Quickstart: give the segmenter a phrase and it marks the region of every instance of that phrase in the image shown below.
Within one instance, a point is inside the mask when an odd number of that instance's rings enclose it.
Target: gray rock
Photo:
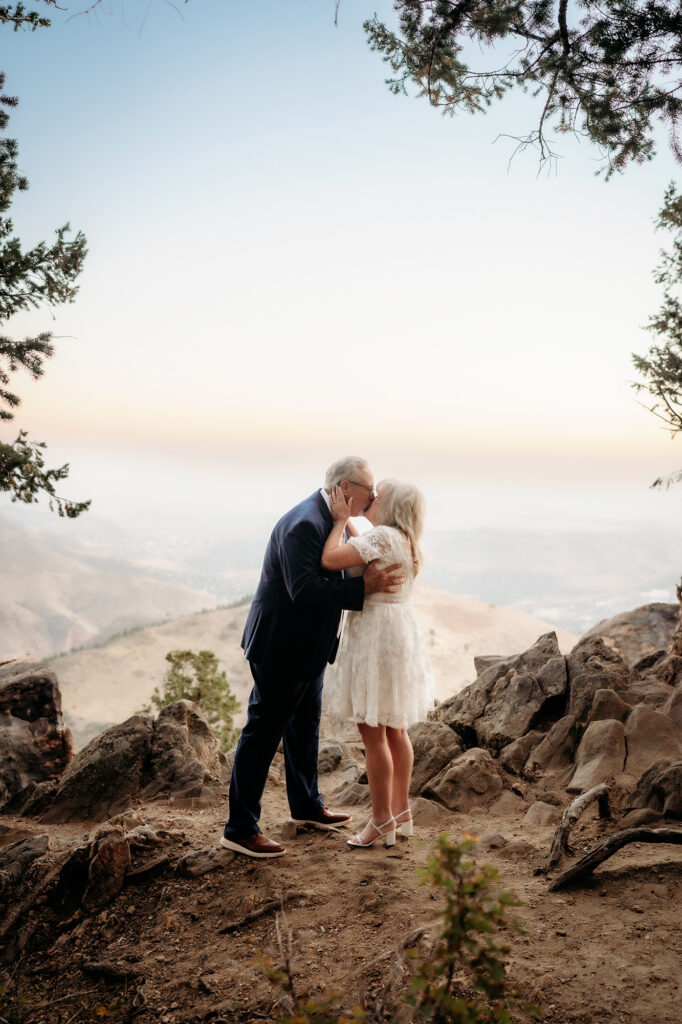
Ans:
[[[674,758],[660,761],[650,767],[639,779],[635,790],[630,801],[629,809],[650,808],[662,814],[682,818],[682,758]]]
[[[318,755],[318,774],[327,774],[335,770],[341,763],[344,758],[344,751],[340,744],[335,742],[327,742],[320,745]]]
[[[539,826],[547,826],[555,823],[561,818],[561,812],[559,808],[551,804],[546,803],[542,801],[537,801],[530,806],[523,819],[524,824]]]
[[[619,821],[618,826],[623,829],[644,826],[655,823],[662,820],[663,816],[660,812],[649,808],[642,808],[629,811]]]
[[[672,719],[678,728],[682,729],[682,687],[673,690],[666,703],[661,709],[662,712]]]
[[[177,868],[178,873],[186,877],[198,877],[218,868],[227,867],[235,858],[235,852],[220,847],[216,847],[190,852],[178,863]]]
[[[634,707],[625,724],[625,731],[627,746],[627,759],[625,769],[632,776],[639,776],[655,763],[663,759],[672,759],[682,756],[682,732],[668,716],[642,704]]]
[[[583,637],[568,655],[567,664],[570,695],[568,706],[568,713],[574,716],[578,724],[585,724],[592,706],[596,692],[600,689],[610,689],[620,692],[626,690],[634,678],[632,671],[616,651],[609,647],[600,636]]]
[[[570,793],[581,793],[600,783],[608,781],[623,771],[626,756],[625,731],[622,722],[614,720],[602,720],[593,722],[587,727],[576,752],[576,770],[567,788]]]
[[[424,795],[428,797],[432,796],[452,810],[465,812],[476,806],[489,805],[501,793],[503,786],[500,770],[488,751],[478,748],[474,748],[458,756],[425,790]]]
[[[222,799],[225,758],[198,706],[189,701],[181,700],[163,708],[155,722],[150,716],[136,715],[96,737],[74,758],[60,782],[51,805],[42,817],[46,822],[65,822],[75,820],[103,821],[127,809],[134,800],[168,799],[174,806],[209,807]]]
[[[482,851],[494,849],[501,849],[509,843],[506,837],[499,833],[492,832],[490,833],[486,833],[479,838],[476,849]]]
[[[491,815],[502,816],[518,816],[526,810],[527,805],[523,799],[509,790],[505,790],[498,798],[488,809]]]
[[[554,724],[542,741],[533,749],[524,770],[525,774],[534,777],[541,772],[549,772],[554,773],[565,770],[571,766],[576,739],[576,724],[574,716],[570,715],[562,718]]]
[[[56,792],[58,785],[57,781],[52,780],[41,782],[31,782],[8,800],[2,809],[3,813],[24,816],[36,816],[43,812],[50,804]]]
[[[618,653],[628,666],[633,667],[645,657],[668,647],[674,631],[679,610],[679,604],[651,603],[600,622],[587,632],[582,639],[593,637],[601,637]]]
[[[520,737],[503,748],[498,759],[500,765],[509,773],[520,775],[531,753],[544,738],[546,734],[537,730],[532,730],[524,736]]]
[[[604,720],[613,720],[624,722],[633,707],[624,700],[612,689],[599,689],[595,692],[587,723]]]
[[[415,825],[428,826],[444,827],[452,820],[452,816],[442,805],[423,797],[416,797],[411,803],[412,816]]]
[[[414,764],[410,790],[411,795],[419,794],[427,783],[463,751],[461,739],[448,725],[437,721],[429,721],[416,723],[408,729],[414,752]]]
[[[466,743],[475,742],[496,752],[527,732],[562,701],[567,689],[566,665],[553,632],[540,637],[533,646],[523,653],[493,664],[471,685],[439,706],[434,717],[448,725],[464,738]]]
[[[0,895],[4,894],[12,887],[16,885],[33,862],[41,857],[47,852],[49,843],[47,834],[25,838],[6,846],[0,853]]]
[[[150,762],[151,779],[142,789],[140,795],[143,800],[150,800],[160,795],[167,796],[174,806],[205,807],[212,806],[221,801],[226,759],[199,706],[189,700],[180,700],[162,708],[155,723]]]
[[[657,710],[662,710],[674,692],[673,687],[657,679],[645,678],[640,681],[633,682],[623,694],[624,698],[629,701],[631,705],[643,704]]]
[[[371,799],[369,790],[369,786],[358,783],[351,783],[344,786],[336,793],[334,798],[335,802],[343,806],[365,806],[371,804]]]
[[[30,785],[56,781],[61,777],[73,755],[71,735],[63,722],[60,691],[55,674],[43,665],[13,663],[0,668],[0,763],[2,767],[0,778],[0,807]]]
[[[76,820],[103,820],[126,808],[137,795],[142,787],[144,768],[150,756],[153,736],[153,722],[150,716],[135,715],[119,725],[113,726],[94,739],[76,755],[60,782],[53,803],[43,816],[45,822],[66,822]]]

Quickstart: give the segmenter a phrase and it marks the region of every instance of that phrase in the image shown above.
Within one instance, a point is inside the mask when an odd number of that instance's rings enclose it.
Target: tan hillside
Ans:
[[[150,626],[112,640],[98,648],[81,650],[52,659],[50,663],[57,673],[62,691],[65,717],[73,731],[76,747],[81,746],[105,727],[124,719],[148,702],[155,687],[160,684],[166,669],[165,654],[174,648],[207,649],[214,651],[244,709],[250,688],[250,675],[240,647],[242,630],[249,607],[245,605],[185,616],[158,626]],[[453,694],[475,678],[473,657],[482,654],[508,655],[524,650],[543,633],[555,627],[521,613],[449,594],[426,583],[417,583],[415,605],[431,656],[436,680],[436,697],[441,700]],[[562,650],[566,653],[578,639],[566,631],[556,630]],[[242,725],[243,712],[237,721]]]

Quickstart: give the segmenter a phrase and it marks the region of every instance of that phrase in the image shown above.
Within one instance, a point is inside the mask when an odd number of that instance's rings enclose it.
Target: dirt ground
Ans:
[[[126,888],[108,908],[64,929],[46,905],[44,920],[14,971],[0,1016],[11,1022],[74,1024],[101,1020],[136,1021],[140,1024],[187,1024],[276,1020],[276,993],[263,976],[256,959],[262,955],[279,960],[273,912],[226,935],[220,928],[284,894],[293,935],[295,983],[300,994],[340,993],[344,1008],[369,1002],[384,983],[396,960],[391,951],[413,930],[436,920],[439,895],[417,881],[417,869],[427,861],[439,831],[457,837],[466,831],[481,837],[476,861],[497,866],[504,888],[514,891],[524,903],[515,913],[527,934],[507,936],[512,946],[508,969],[526,998],[542,1006],[544,1021],[580,1024],[682,1024],[682,931],[679,924],[682,893],[682,847],[630,845],[601,867],[589,882],[555,894],[549,893],[547,877],[534,873],[545,861],[555,826],[525,827],[522,810],[501,818],[480,809],[473,814],[452,814],[445,828],[416,826],[413,839],[399,839],[394,848],[350,849],[341,833],[309,832],[287,842],[287,856],[262,863],[237,856],[229,865],[197,878],[182,878],[171,869]],[[141,821],[174,832],[165,849],[173,862],[190,851],[216,845],[222,832],[226,807],[207,810],[174,810],[162,805],[137,807]],[[278,840],[288,811],[280,767],[275,766],[264,797],[262,828]],[[3,824],[50,836],[52,850],[83,835],[88,826],[47,826],[3,816]],[[577,855],[618,826],[599,820],[591,809],[572,834]],[[104,961],[122,975],[108,981],[84,972],[89,963]],[[321,780],[330,807],[340,780],[332,773]],[[359,828],[369,816],[366,807],[353,807],[353,825]],[[159,852],[155,850],[134,858],[138,863]]]

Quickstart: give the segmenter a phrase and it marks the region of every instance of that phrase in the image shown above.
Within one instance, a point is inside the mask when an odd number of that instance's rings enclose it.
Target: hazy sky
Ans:
[[[509,160],[514,144],[498,135],[530,131],[538,108],[529,99],[514,99],[484,117],[443,119],[423,101],[393,97],[384,86],[385,67],[366,45],[361,22],[375,10],[391,19],[390,2],[343,0],[336,29],[333,0],[266,0],[256,6],[224,0],[154,1],[145,22],[146,0],[104,1],[94,15],[72,19],[57,10],[51,28],[34,34],[2,34],[7,89],[21,98],[9,124],[32,188],[15,201],[11,214],[24,243],[39,241],[66,220],[86,233],[90,249],[77,303],[60,311],[15,318],[13,334],[51,327],[62,339],[41,383],[17,382],[24,402],[15,422],[49,443],[52,460],[71,459],[74,474],[65,494],[94,497],[99,514],[121,514],[138,500],[150,514],[164,509],[281,508],[337,455],[356,450],[371,456],[379,473],[414,477],[431,494],[435,522],[446,524],[547,517],[682,519],[682,487],[663,496],[646,490],[652,478],[682,465],[682,450],[633,399],[630,354],[649,345],[641,326],[659,303],[651,275],[663,239],[652,225],[666,185],[678,172],[664,144],[656,160],[607,183],[594,176],[600,156],[588,143],[558,139],[563,158],[552,172],[539,174],[532,153]]]

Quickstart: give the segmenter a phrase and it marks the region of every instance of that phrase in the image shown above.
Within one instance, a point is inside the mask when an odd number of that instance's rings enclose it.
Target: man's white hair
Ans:
[[[368,462],[363,458],[353,456],[349,456],[335,462],[327,469],[325,477],[325,489],[329,490],[334,487],[339,485],[344,480],[350,480],[357,475],[357,471],[368,468]]]

